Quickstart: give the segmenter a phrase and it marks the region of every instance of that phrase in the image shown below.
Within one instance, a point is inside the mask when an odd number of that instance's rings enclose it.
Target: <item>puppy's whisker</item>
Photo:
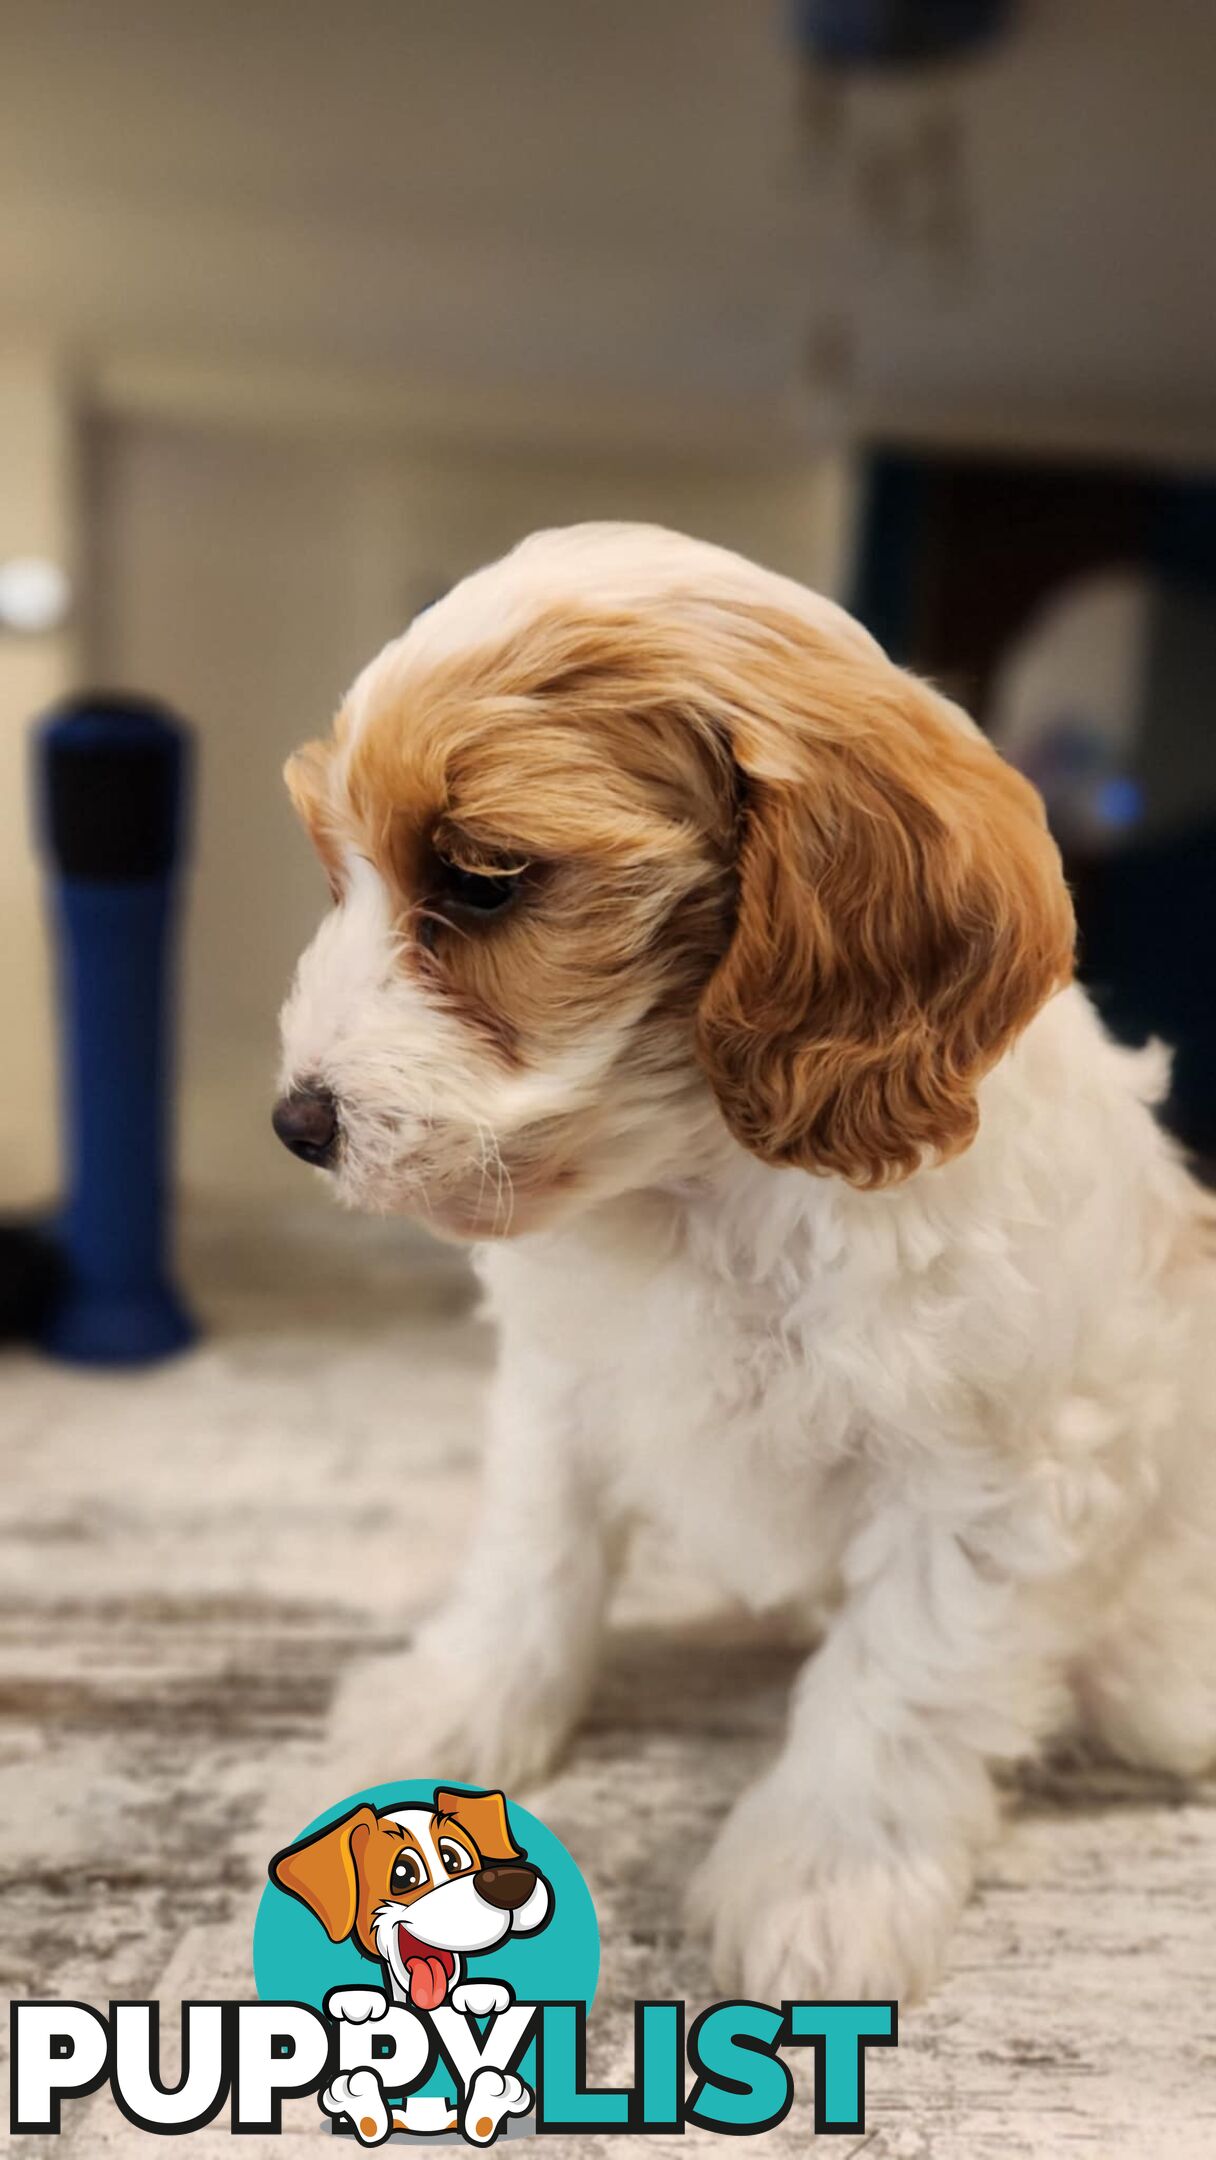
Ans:
[[[478,1130],[481,1144],[483,1168],[488,1161],[493,1166],[496,1182],[495,1207],[493,1222],[495,1229],[501,1228],[504,1235],[508,1233],[514,1216],[515,1197],[513,1180],[502,1155],[499,1141],[491,1128],[479,1124]],[[503,1200],[504,1188],[507,1196],[506,1218],[503,1222]]]

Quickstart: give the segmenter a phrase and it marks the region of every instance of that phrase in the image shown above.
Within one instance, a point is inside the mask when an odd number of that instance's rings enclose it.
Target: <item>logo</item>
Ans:
[[[227,2110],[233,2132],[279,2133],[285,2101],[311,2104],[318,2127],[350,2140],[355,2150],[406,2140],[482,2146],[535,2133],[676,2135],[689,2127],[737,2136],[761,2133],[782,2122],[795,2102],[789,2051],[814,2055],[813,2129],[818,2133],[863,2133],[867,2050],[896,2045],[896,2004],[721,2000],[689,2016],[683,2001],[643,2000],[634,2004],[632,2084],[600,2089],[587,2084],[587,2021],[599,1973],[600,1939],[593,1901],[575,1862],[551,1829],[498,1791],[413,1781],[361,1791],[327,1810],[272,1857],[253,1932],[255,2000],[188,2002],[180,2006],[181,2068],[172,2082],[162,2065],[159,2004],[111,2001],[107,2014],[85,2003],[19,2002],[12,2005],[11,2124],[14,2134],[59,2132],[63,2105],[109,2085],[114,2104],[137,2127],[164,2135],[190,2134]]]
[[[272,1860],[254,1934],[254,1980],[264,2000],[303,1994],[337,2029],[338,2072],[318,2097],[334,2128],[374,2145],[395,2132],[459,2137],[478,2146],[535,2127],[535,2005],[560,2001],[586,2017],[599,1971],[599,1935],[592,1898],[570,1855],[546,1826],[500,1792],[413,1783],[381,1787],[329,1811]]]

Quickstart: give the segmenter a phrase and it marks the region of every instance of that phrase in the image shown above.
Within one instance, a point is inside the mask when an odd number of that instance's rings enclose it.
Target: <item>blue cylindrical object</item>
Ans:
[[[59,1357],[96,1364],[138,1363],[171,1354],[194,1339],[194,1326],[169,1272],[172,1029],[171,968],[189,772],[189,732],[151,700],[107,696],[72,699],[46,716],[36,735],[38,818],[53,868],[51,899],[57,936],[66,1196],[58,1230],[65,1265],[63,1290],[43,1331],[44,1346]]]

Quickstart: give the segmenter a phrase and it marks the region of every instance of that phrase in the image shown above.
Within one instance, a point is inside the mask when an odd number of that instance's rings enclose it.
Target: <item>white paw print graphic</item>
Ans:
[[[379,2078],[373,2068],[364,2067],[336,2076],[319,2098],[324,2111],[332,2116],[348,2115],[353,2125],[356,2135],[364,2145],[376,2145],[388,2137],[392,2121]]]
[[[505,2120],[527,2114],[533,2105],[533,2094],[518,2076],[486,2066],[479,2070],[471,2081],[466,2098],[461,2129],[466,2140],[481,2147],[491,2144],[498,2135]]]

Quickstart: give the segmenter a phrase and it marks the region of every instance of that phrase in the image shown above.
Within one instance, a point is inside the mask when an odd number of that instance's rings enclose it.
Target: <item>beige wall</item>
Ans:
[[[187,1182],[196,1189],[298,1192],[298,1172],[269,1138],[267,1119],[275,1062],[275,1016],[296,954],[325,906],[321,876],[289,813],[279,778],[282,759],[303,736],[323,730],[355,669],[444,586],[536,525],[598,515],[656,518],[738,546],[817,585],[837,586],[848,532],[848,472],[831,459],[757,475],[649,460],[644,466],[543,453],[455,456],[366,441],[318,442],[307,436],[126,420],[99,428],[93,448],[93,520],[99,540],[95,669],[108,679],[167,697],[197,724],[201,757],[197,836],[187,921],[183,1047],[183,1151]]]
[[[201,364],[356,367],[493,402],[513,392],[576,408],[664,403],[685,436],[726,413],[735,432],[790,446],[799,385],[835,424],[1099,447],[1172,444],[1211,455],[1216,293],[1210,262],[1216,14],[1210,0],[1045,0],[1020,7],[1010,36],[956,65],[801,75],[783,6],[761,0],[622,0],[595,8],[538,0],[291,0],[288,8],[224,0],[45,0],[7,12],[0,83],[0,308],[108,364],[141,355]]]
[[[56,1163],[51,995],[41,876],[30,833],[28,722],[72,685],[76,665],[74,624],[51,636],[24,639],[0,632],[0,969],[0,1012],[6,1017],[0,1071],[0,1205],[23,1206],[45,1200],[55,1187]],[[73,431],[68,383],[52,355],[35,348],[0,349],[0,557],[41,554],[72,568],[74,552]]]

